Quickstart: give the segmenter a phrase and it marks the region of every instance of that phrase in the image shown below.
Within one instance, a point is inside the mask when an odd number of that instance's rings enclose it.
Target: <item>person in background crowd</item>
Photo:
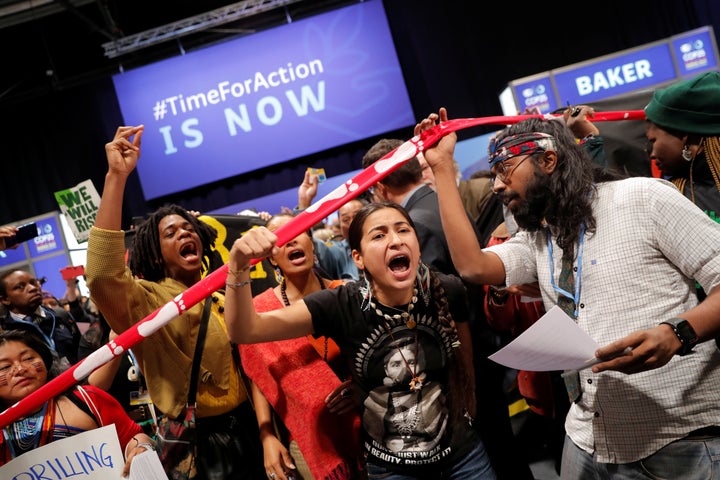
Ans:
[[[350,226],[357,212],[368,203],[359,198],[355,198],[347,202],[339,208],[337,212],[341,234],[341,239],[334,241],[335,244],[342,248],[346,255],[346,259],[342,267],[341,278],[348,280],[359,280],[360,274],[352,258],[352,253],[349,245],[348,238]]]
[[[520,370],[515,377],[518,391],[529,407],[530,413],[524,429],[536,429],[542,437],[542,441],[548,448],[555,465],[555,470],[559,474],[565,435],[564,422],[569,406],[560,371],[538,371]],[[488,324],[502,339],[501,344],[511,341],[530,327],[546,313],[537,282],[532,284],[503,287],[485,285],[484,311]],[[499,245],[512,237],[504,222],[495,229],[487,246]]]
[[[127,179],[138,163],[143,126],[118,128],[112,141],[105,145],[108,167],[102,199],[88,243],[86,274],[91,296],[114,331],[121,334],[200,280],[210,261],[211,247],[218,232],[183,208],[175,205],[160,208],[135,230],[127,266],[125,260],[124,232],[120,229],[124,190]],[[259,479],[265,477],[256,422],[234,353],[238,350],[228,341],[223,318],[224,296],[214,292],[206,301],[212,304],[202,356],[197,392],[197,454],[195,460],[199,478]],[[203,308],[202,303],[193,307],[133,348],[153,402],[162,413],[172,418],[180,416],[187,402],[190,372]]]
[[[297,480],[353,478],[360,457],[359,434],[354,421],[358,420],[349,389],[350,381],[340,382],[350,375],[341,357],[337,344],[328,337],[309,337],[297,339],[240,346],[241,358],[247,374],[253,382],[253,398],[264,451],[266,471],[270,477],[277,475],[277,480],[293,477]],[[260,312],[277,309],[302,300],[307,294],[343,284],[342,280],[330,280],[321,276],[315,267],[312,241],[307,232],[286,243],[276,254],[269,257],[270,263],[277,269],[282,280],[279,285],[255,296],[253,300],[256,310]],[[290,432],[289,450],[277,435],[271,412],[270,406]],[[268,221],[267,228],[273,232],[294,218],[287,214],[278,214]]]
[[[470,215],[473,221],[477,223],[492,195],[492,187],[489,180],[489,174],[484,174],[481,172],[476,172],[471,178],[464,180],[460,171],[460,166],[456,160],[455,166],[459,191],[463,200],[463,205]],[[435,180],[431,169],[421,152],[420,152],[417,157],[422,170],[422,178],[425,184],[435,190]]]
[[[27,452],[46,444],[106,425],[115,424],[120,445],[125,454],[124,476],[129,473],[130,464],[135,456],[146,451],[155,449],[154,442],[127,416],[114,398],[102,391],[91,386],[73,387],[73,389],[46,401],[40,409],[6,427],[0,437],[0,467]],[[0,333],[0,407],[6,409],[34,392],[63,371],[53,361],[53,353],[42,339],[24,330],[8,330]]]
[[[412,220],[403,208],[393,203],[371,203],[358,212],[350,227],[349,240],[355,261],[365,280],[315,292],[281,309],[257,313],[248,287],[250,260],[278,253],[277,237],[266,228],[256,228],[233,243],[228,265],[230,273],[226,309],[229,335],[233,341],[244,344],[303,337],[309,334],[328,336],[336,341],[353,378],[354,397],[361,408],[363,442],[369,478],[402,479],[438,478],[455,479],[496,479],[480,437],[470,424],[475,416],[474,367],[465,290],[458,278],[435,272],[421,262],[419,244]],[[404,380],[387,389],[385,359],[389,353],[398,353],[403,360],[399,368],[405,369]],[[415,354],[424,351],[423,369],[401,349],[399,342],[407,340]],[[372,392],[385,392],[380,400],[386,408],[377,410]],[[393,425],[393,432],[380,427],[388,422]]]
[[[324,242],[315,241],[315,249],[319,265],[331,278],[350,280],[359,280],[359,272],[353,260],[347,244],[347,230],[354,215],[365,203],[360,197],[349,201],[338,209],[338,216],[343,239],[323,245]],[[317,194],[318,186],[317,176],[306,171],[304,178],[298,189],[298,204],[292,213],[297,213],[309,207],[312,203]]]
[[[720,227],[664,180],[642,177],[622,179],[594,167],[589,156],[561,123],[533,118],[510,127],[495,138],[489,163],[494,176],[494,191],[510,209],[521,230],[512,239],[483,251],[473,239],[466,217],[457,213],[462,205],[454,180],[452,158],[457,135],[450,134],[424,153],[435,174],[444,228],[455,233],[450,238],[450,249],[464,279],[477,284],[520,285],[538,281],[546,309],[558,303],[601,347],[596,353],[601,363],[579,372],[567,372],[566,383],[573,401],[565,425],[567,431],[561,470],[562,479],[659,478],[690,479],[712,477],[716,456],[720,451],[720,351],[708,341],[720,331],[720,261]],[[416,125],[416,134],[448,119],[445,108]],[[698,305],[693,277],[708,291],[708,297]]]
[[[5,307],[7,312],[0,320],[0,327],[4,330],[16,329],[27,330],[43,338],[50,348],[56,352],[60,360],[66,362],[66,366],[74,364],[77,360],[78,347],[81,334],[73,317],[67,312],[61,309],[48,308],[42,305],[43,299],[41,285],[37,279],[27,271],[11,269],[0,273],[0,301]]]

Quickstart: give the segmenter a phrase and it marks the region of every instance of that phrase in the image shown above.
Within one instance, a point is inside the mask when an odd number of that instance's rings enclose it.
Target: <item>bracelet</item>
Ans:
[[[245,280],[247,281],[243,281],[236,283],[226,282],[226,286],[231,287],[236,287],[240,288],[250,284],[251,282],[251,280]]]
[[[154,444],[148,442],[144,442],[142,443],[138,442],[138,444],[133,448],[142,447],[146,449],[146,450],[150,450],[155,451],[156,449]]]
[[[235,271],[231,270],[228,268],[228,273],[236,276],[249,270],[250,268],[249,264],[248,266],[239,270]]]

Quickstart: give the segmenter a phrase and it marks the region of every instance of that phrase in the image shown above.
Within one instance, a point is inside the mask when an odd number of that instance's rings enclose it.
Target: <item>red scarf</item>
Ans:
[[[359,456],[359,436],[360,420],[357,412],[340,415],[333,414],[326,409],[325,396],[342,383],[306,337],[296,339],[239,346],[244,370],[260,389],[296,441],[315,479],[320,480],[325,479],[340,480],[349,479]],[[284,307],[271,288],[254,298],[256,311],[263,312]]]

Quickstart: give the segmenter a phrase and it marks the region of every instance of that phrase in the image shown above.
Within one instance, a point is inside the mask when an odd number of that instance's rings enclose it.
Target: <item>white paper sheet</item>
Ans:
[[[168,477],[165,473],[157,453],[151,450],[149,450],[134,456],[130,467],[129,480],[167,480]]]
[[[588,368],[588,362],[593,361],[595,351],[599,348],[598,344],[586,333],[558,306],[554,306],[534,324],[509,344],[489,357],[493,361],[508,367],[519,370],[540,371],[566,370]]]

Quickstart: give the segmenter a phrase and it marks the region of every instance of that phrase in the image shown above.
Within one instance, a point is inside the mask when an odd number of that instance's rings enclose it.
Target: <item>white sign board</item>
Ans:
[[[0,479],[7,480],[58,480],[70,478],[74,480],[121,480],[125,461],[120,447],[115,425],[112,424],[101,428],[95,429],[61,440],[56,441],[23,454],[0,468]]]

